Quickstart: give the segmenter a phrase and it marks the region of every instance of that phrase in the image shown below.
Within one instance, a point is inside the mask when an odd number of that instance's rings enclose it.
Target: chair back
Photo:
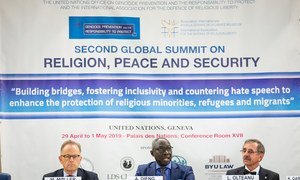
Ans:
[[[10,174],[6,173],[0,173],[0,180],[11,180],[11,178]]]

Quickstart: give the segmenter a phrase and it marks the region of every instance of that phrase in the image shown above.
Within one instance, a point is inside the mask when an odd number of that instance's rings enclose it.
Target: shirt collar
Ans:
[[[171,169],[171,160],[170,163],[166,166],[165,166],[167,169]],[[155,169],[157,169],[155,170],[160,169],[160,165],[157,164],[157,162],[154,164],[156,164]]]
[[[64,170],[63,173],[64,177],[66,177],[70,174],[67,174]],[[77,176],[77,169],[72,175],[75,177]]]
[[[250,172],[256,172],[256,175],[258,175],[260,168],[260,164],[258,167],[251,171],[247,168],[247,166],[245,166],[245,169],[249,171]]]

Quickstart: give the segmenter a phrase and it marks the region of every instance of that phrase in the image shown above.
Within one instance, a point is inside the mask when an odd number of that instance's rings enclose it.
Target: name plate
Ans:
[[[259,175],[223,175],[222,178],[222,180],[259,180]]]
[[[286,176],[286,180],[300,180],[300,176]]]
[[[81,180],[81,177],[45,177],[44,180]]]
[[[163,177],[161,176],[130,176],[132,177],[127,177],[127,180],[163,180]]]

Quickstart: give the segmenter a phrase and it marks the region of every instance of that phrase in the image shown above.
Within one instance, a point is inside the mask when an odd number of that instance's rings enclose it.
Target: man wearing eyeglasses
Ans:
[[[81,177],[81,180],[98,180],[98,176],[96,173],[85,170],[79,167],[82,158],[81,155],[81,146],[80,144],[76,142],[71,140],[66,140],[61,146],[59,160],[63,167],[63,168],[47,174],[43,176],[43,180],[44,180],[45,177]]]
[[[172,157],[172,148],[173,148],[168,140],[164,138],[156,138],[152,143],[152,149],[150,152],[151,154],[155,159],[156,160],[147,164],[139,165],[136,172],[136,176],[162,176],[164,180],[195,180],[195,179],[192,167],[179,164],[171,161]]]
[[[265,151],[264,145],[258,140],[256,139],[249,139],[244,142],[243,148],[241,151],[243,159],[244,166],[235,169],[229,170],[227,171],[226,175],[245,175],[249,174],[254,175],[259,175],[259,180],[278,180],[280,179],[279,174],[270,170],[261,167],[260,163],[264,157]]]

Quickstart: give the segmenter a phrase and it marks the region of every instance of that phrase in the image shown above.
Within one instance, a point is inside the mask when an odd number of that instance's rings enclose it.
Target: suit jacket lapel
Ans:
[[[245,166],[242,167],[238,169],[237,168],[237,173],[235,174],[240,175],[244,175]]]
[[[58,171],[56,175],[58,177],[63,177],[64,176],[63,171],[63,169],[62,169]]]
[[[147,168],[147,174],[150,175],[151,175],[155,176],[156,172],[155,174],[156,170],[155,167],[156,169],[155,165],[155,162],[152,163],[149,165],[149,168]]]
[[[81,168],[78,168],[77,172],[77,176],[82,177],[82,180],[85,180],[83,179],[87,178],[85,173],[84,172]]]
[[[268,175],[266,171],[261,167],[260,166],[259,176],[259,180],[267,180],[268,179]]]
[[[180,171],[178,167],[178,165],[173,162],[171,162],[171,179],[179,179],[180,175]]]

